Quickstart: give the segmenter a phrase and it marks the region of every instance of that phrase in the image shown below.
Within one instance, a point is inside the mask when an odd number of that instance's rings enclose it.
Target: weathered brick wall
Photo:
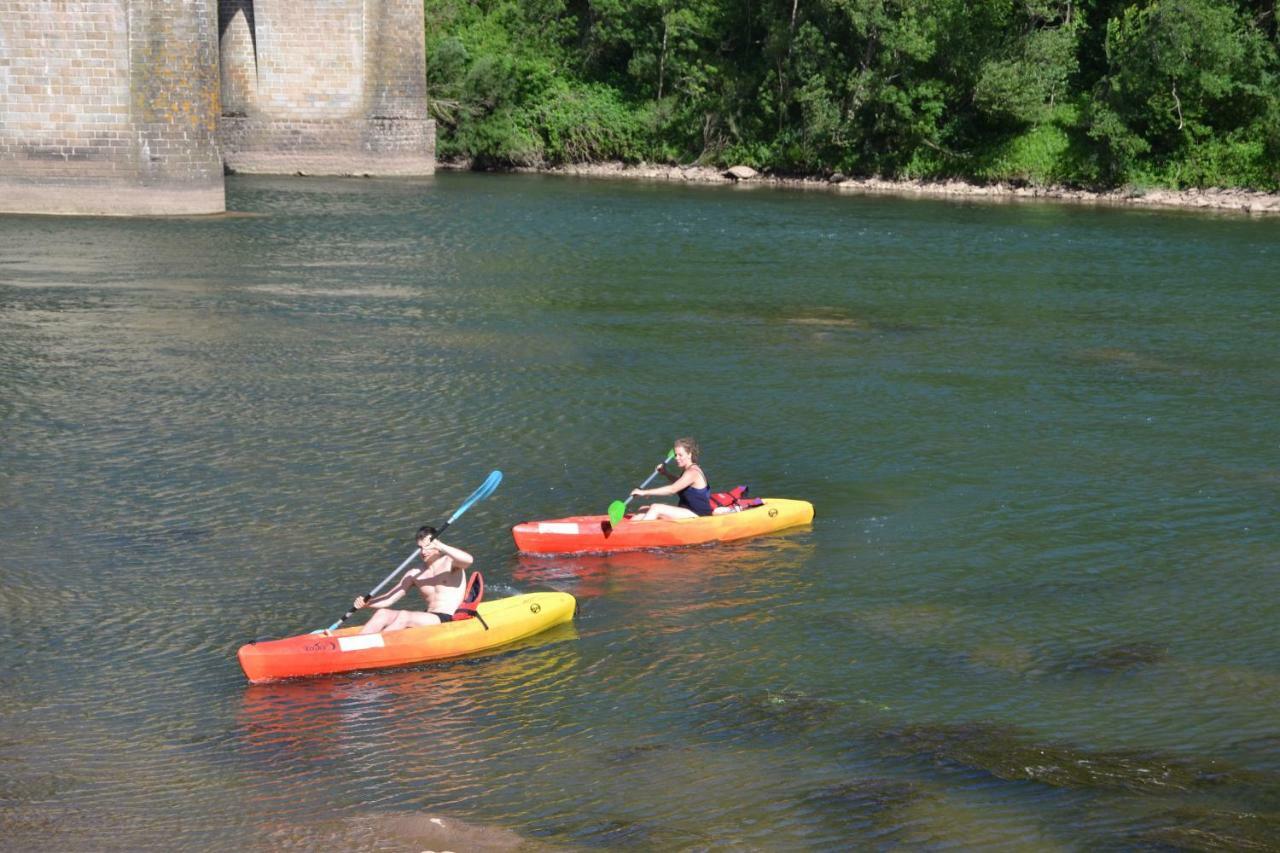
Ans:
[[[218,101],[216,10],[211,0],[0,0],[0,212],[127,214],[220,212],[225,209],[221,159],[216,144]]]
[[[219,0],[223,109],[219,141],[229,171],[272,173],[404,175],[429,174],[434,170],[435,129],[426,112],[422,0],[312,0],[304,5],[293,0]]]
[[[225,209],[223,168],[246,172],[401,175],[430,174],[434,169],[435,128],[426,111],[422,0],[0,0],[0,212],[99,214],[166,214],[219,212]]]

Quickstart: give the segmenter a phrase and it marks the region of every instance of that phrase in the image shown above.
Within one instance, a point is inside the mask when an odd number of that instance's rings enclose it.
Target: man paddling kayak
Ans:
[[[473,557],[468,552],[436,540],[436,528],[424,526],[417,533],[416,538],[423,566],[408,569],[396,585],[389,590],[373,597],[358,595],[353,604],[355,609],[373,608],[377,611],[361,630],[361,634],[395,631],[408,628],[450,622],[463,601],[466,590],[467,570],[473,563]],[[426,602],[426,612],[390,609],[392,605],[405,596],[415,586]]]

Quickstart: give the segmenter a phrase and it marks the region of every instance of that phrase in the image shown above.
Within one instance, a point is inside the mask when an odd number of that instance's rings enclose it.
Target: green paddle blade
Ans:
[[[622,518],[625,513],[626,505],[622,500],[615,500],[610,505],[608,509],[608,516],[611,524],[617,524]]]

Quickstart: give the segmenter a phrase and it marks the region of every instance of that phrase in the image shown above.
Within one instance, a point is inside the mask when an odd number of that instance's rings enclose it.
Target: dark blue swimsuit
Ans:
[[[709,516],[713,513],[710,498],[709,478],[708,486],[701,489],[689,486],[677,493],[679,498],[678,505],[692,511],[699,516]]]

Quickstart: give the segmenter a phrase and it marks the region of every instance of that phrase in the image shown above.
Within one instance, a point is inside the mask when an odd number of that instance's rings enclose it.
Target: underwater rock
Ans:
[[[1076,352],[1073,357],[1082,363],[1100,365],[1133,373],[1188,373],[1176,365],[1133,351],[1117,347],[1097,347]]]
[[[609,816],[577,813],[571,817],[562,815],[560,819],[554,819],[543,826],[543,832],[550,838],[563,839],[579,847],[583,845],[590,847],[608,849],[669,850],[709,849],[712,839],[702,834],[654,822]],[[459,851],[468,851],[472,848],[460,847]]]
[[[628,763],[635,759],[667,748],[667,744],[638,744],[611,750],[604,755],[604,760],[608,763]]]
[[[1152,845],[1164,849],[1195,851],[1280,851],[1280,814],[1206,810],[1184,807],[1156,817],[1160,825],[1137,834],[1134,840],[1143,845]]]
[[[1134,750],[1097,751],[1060,743],[1037,743],[1021,730],[984,721],[958,724],[913,725],[885,733],[887,738],[909,754],[930,756],[936,760],[981,770],[1009,781],[1032,781],[1060,788],[1118,790],[1140,793],[1168,793],[1259,779],[1259,775],[1235,767],[1216,759],[1174,757]]]
[[[1127,671],[1165,662],[1168,658],[1168,648],[1165,644],[1149,641],[1138,641],[1107,645],[1083,655],[1067,660],[1061,664],[1060,669],[1066,672],[1096,672],[1103,673]]]
[[[813,326],[865,330],[869,328],[868,324],[856,318],[842,317],[810,316],[786,317],[784,322],[792,325]]]
[[[800,807],[823,812],[828,812],[842,823],[857,822],[870,820],[880,813],[900,808],[919,798],[921,794],[920,787],[910,781],[882,778],[866,778],[816,789],[808,792],[801,797]]]
[[[807,695],[797,690],[765,691],[752,697],[741,697],[739,708],[741,719],[749,725],[762,725],[774,731],[801,731],[810,729],[827,721],[837,711],[837,705],[834,701]]]
[[[497,827],[466,823],[450,817],[421,814],[387,815],[378,819],[375,831],[383,837],[390,836],[413,844],[416,849],[438,851],[505,851],[545,849],[512,831]]]
[[[1114,642],[1091,649],[1075,649],[1047,648],[1041,645],[990,644],[977,647],[963,655],[962,660],[968,666],[996,670],[1023,677],[1060,676],[1064,675],[1125,673],[1170,662],[1167,644],[1154,641],[1139,640],[1135,641]]]
[[[840,704],[832,700],[810,696],[796,690],[783,690],[747,695],[737,693],[705,701],[695,708],[699,717],[698,728],[708,736],[734,735],[755,738],[783,738],[807,732],[823,725],[840,709]]]
[[[923,796],[922,790],[916,783],[892,778],[872,777],[816,788],[802,793],[788,809],[794,820],[807,824],[824,826],[832,836],[843,839],[876,838],[883,842],[888,841],[911,819],[907,813]]]

